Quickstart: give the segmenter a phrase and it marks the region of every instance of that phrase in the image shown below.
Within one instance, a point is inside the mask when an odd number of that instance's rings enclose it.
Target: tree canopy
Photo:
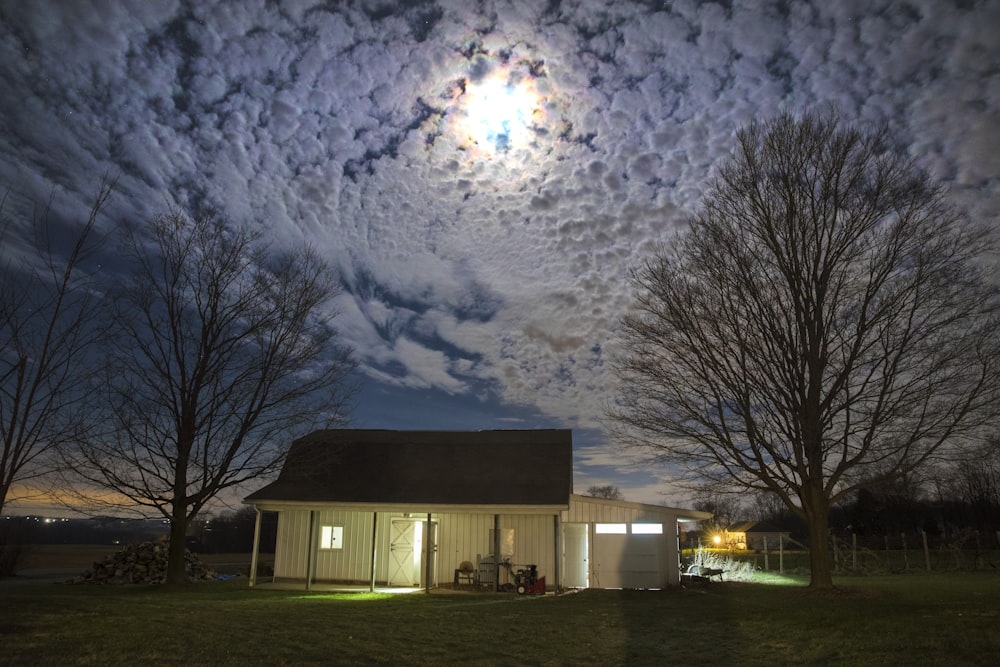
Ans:
[[[332,326],[331,300],[338,290],[334,274],[310,248],[281,253],[264,245],[259,234],[212,213],[193,218],[174,210],[153,220],[148,237],[134,228],[128,235],[124,255],[134,263],[134,273],[109,295],[110,335],[106,342],[105,373],[96,374],[95,409],[105,415],[109,430],[69,453],[72,471],[130,505],[155,509],[171,520],[169,583],[184,582],[184,539],[188,524],[219,492],[277,470],[292,439],[310,428],[340,423],[346,415],[353,364]]]
[[[893,147],[887,128],[853,127],[831,114],[783,115],[767,122],[754,122],[738,131],[736,151],[722,166],[685,232],[660,248],[632,272],[636,301],[621,326],[622,353],[615,362],[621,392],[609,412],[620,439],[689,480],[762,490],[774,494],[809,523],[813,587],[832,586],[827,540],[827,519],[831,503],[866,485],[903,475],[952,447],[962,447],[981,438],[997,411],[1000,364],[997,330],[998,288],[987,260],[995,249],[992,234],[947,204],[946,193]]]

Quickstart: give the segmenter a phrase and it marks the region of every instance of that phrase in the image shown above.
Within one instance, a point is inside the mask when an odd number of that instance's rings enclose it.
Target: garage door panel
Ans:
[[[666,580],[666,574],[663,570],[663,535],[600,534],[594,538],[594,570],[595,586],[605,588],[658,588],[663,586]]]

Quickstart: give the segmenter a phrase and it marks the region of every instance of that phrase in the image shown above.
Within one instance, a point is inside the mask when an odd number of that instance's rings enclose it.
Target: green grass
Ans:
[[[722,583],[659,592],[595,591],[541,598],[486,594],[379,595],[310,593],[246,588],[245,580],[196,585],[180,590],[146,587],[97,587],[50,584],[0,584],[0,665],[297,665],[301,664],[654,665],[685,663],[751,665],[992,665],[1000,662],[1000,573],[954,573],[839,579],[836,591],[819,595],[803,587],[803,581],[768,574],[769,584]]]

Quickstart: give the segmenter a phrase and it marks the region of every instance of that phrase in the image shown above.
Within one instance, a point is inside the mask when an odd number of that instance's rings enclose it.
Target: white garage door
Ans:
[[[593,565],[591,586],[601,588],[661,588],[666,585],[667,577],[665,570],[665,542],[663,534],[634,532],[623,524],[597,524],[594,538]]]

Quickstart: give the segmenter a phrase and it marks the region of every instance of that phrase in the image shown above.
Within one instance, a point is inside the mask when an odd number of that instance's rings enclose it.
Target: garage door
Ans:
[[[663,588],[667,581],[665,569],[665,542],[661,525],[653,524],[662,530],[659,534],[648,529],[649,524],[643,524],[639,530],[634,529],[638,524],[596,524],[595,528],[591,586],[599,588]]]

